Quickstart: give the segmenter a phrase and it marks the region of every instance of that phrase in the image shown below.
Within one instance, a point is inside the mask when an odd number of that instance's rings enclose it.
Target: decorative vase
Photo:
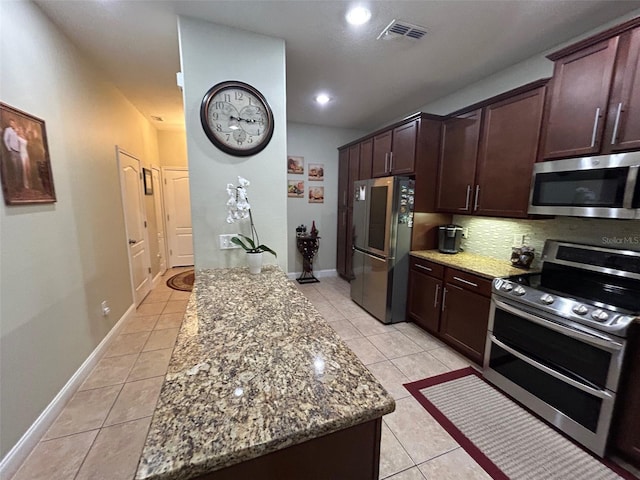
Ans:
[[[251,253],[247,252],[247,261],[249,269],[250,274],[260,274],[263,261],[263,252]]]

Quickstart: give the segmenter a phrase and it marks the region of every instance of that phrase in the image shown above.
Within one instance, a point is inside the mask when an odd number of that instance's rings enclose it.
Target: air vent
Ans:
[[[164,120],[164,118],[160,116],[151,115],[150,118],[155,121],[159,122],[163,122]]]
[[[400,37],[405,37],[418,40],[425,36],[427,32],[426,28],[404,21],[395,19],[378,35],[377,39]]]

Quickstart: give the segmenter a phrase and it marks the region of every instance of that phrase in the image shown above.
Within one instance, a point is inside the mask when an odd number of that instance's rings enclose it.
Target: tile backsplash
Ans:
[[[564,217],[542,220],[523,220],[465,216],[455,215],[452,222],[468,229],[468,238],[462,240],[462,247],[465,251],[509,261],[515,236],[525,236],[525,244],[535,248],[535,258],[533,266],[539,266],[541,253],[546,239],[555,239],[606,247],[640,251],[640,220],[613,220]]]

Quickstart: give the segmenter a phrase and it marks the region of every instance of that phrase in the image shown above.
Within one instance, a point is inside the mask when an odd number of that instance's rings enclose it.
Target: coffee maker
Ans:
[[[459,252],[463,229],[460,225],[450,224],[448,225],[443,225],[438,227],[439,251],[443,253],[454,254]]]

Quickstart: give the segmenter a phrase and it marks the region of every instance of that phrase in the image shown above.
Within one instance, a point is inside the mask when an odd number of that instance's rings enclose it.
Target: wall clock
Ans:
[[[221,150],[229,154],[237,156],[248,156],[256,154],[265,148],[270,141],[273,134],[274,124],[272,111],[264,96],[255,88],[245,83],[237,81],[226,81],[213,86],[207,91],[201,103],[200,116],[203,128],[210,141]]]

